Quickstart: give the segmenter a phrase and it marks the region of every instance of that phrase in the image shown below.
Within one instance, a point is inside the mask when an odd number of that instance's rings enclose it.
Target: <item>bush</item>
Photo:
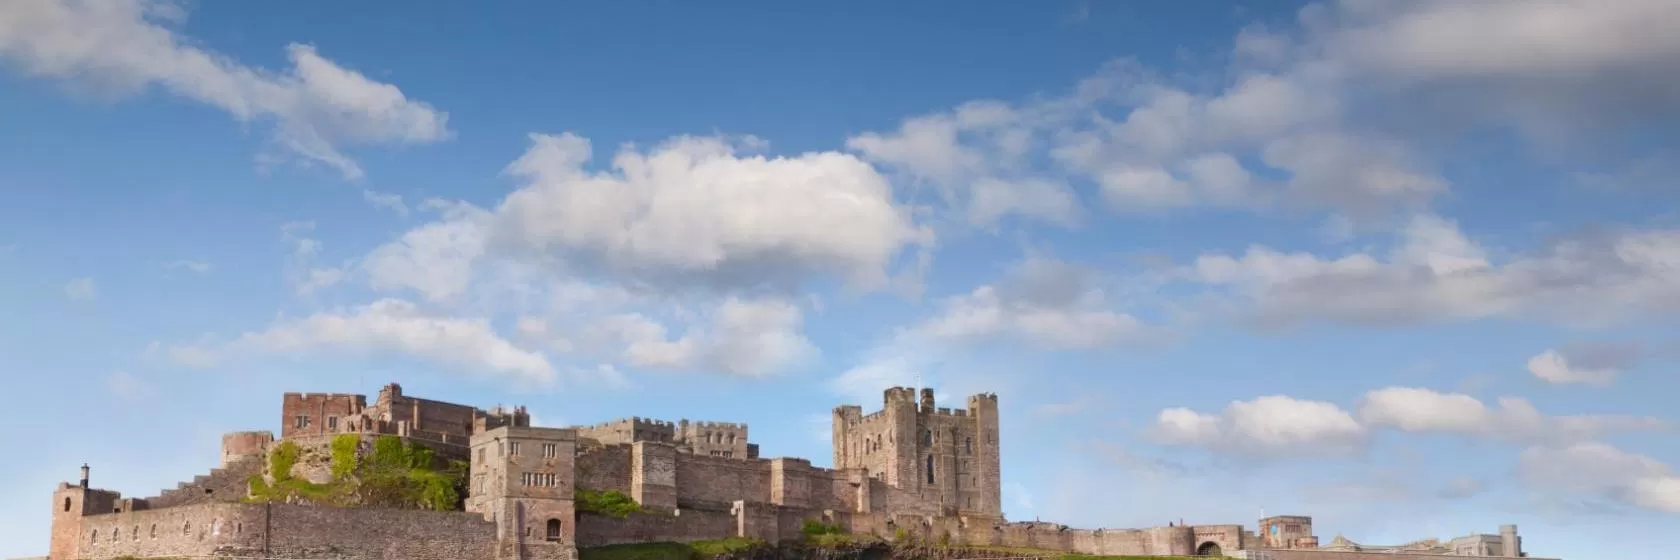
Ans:
[[[803,523],[801,529],[801,533],[807,537],[811,537],[821,535],[844,534],[846,532],[837,525],[826,524],[819,521],[807,519]]]
[[[642,507],[630,497],[616,490],[602,491],[597,491],[578,488],[575,495],[575,506],[577,511],[593,513],[622,519],[633,513],[642,511]]]
[[[269,474],[276,482],[288,480],[292,477],[292,470],[300,455],[300,448],[292,441],[282,441],[271,451],[269,459]]]
[[[335,437],[331,443],[331,473],[335,479],[346,478],[354,472],[357,466],[357,454],[361,439],[357,434],[344,434]]]

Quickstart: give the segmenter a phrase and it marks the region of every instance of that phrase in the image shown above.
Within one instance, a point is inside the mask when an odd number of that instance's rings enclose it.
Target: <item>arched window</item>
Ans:
[[[211,532],[212,536],[219,536],[221,533],[221,519],[217,519],[213,521]]]
[[[70,511],[72,506],[72,502],[71,498],[67,497],[64,500],[63,510],[66,512]]]
[[[932,445],[933,441],[933,432],[930,430],[924,430],[923,439],[923,445]]]
[[[926,458],[926,478],[928,484],[935,484],[934,465],[934,459],[932,455],[928,455]]]
[[[550,519],[547,521],[546,534],[546,540],[553,542],[557,542],[561,540],[561,522],[557,519]]]
[[[150,528],[149,533],[149,537],[156,540],[157,534],[157,527],[154,523]]]
[[[183,536],[190,536],[191,532],[191,525],[190,521],[183,524]]]
[[[117,542],[120,538],[120,528],[113,528],[112,537],[113,542]]]
[[[98,541],[98,530],[96,529],[92,531],[90,541],[92,544],[96,545]]]

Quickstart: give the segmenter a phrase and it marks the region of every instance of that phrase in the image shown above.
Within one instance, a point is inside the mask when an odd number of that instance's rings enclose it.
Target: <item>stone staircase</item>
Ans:
[[[264,462],[259,458],[245,458],[230,463],[224,467],[213,469],[209,473],[196,476],[191,480],[178,484],[176,488],[162,491],[157,497],[147,499],[147,507],[152,510],[206,502],[218,501],[222,502],[235,501],[245,497],[248,493],[250,476],[261,474]]]

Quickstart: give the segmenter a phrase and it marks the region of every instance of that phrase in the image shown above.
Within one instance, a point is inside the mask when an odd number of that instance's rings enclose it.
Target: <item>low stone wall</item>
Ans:
[[[1461,557],[1453,556],[1426,554],[1413,554],[1386,552],[1360,552],[1301,549],[1295,550],[1287,549],[1267,550],[1264,556],[1267,560],[1441,560]],[[1533,557],[1526,557],[1530,560],[1558,560]]]
[[[80,557],[91,560],[121,557],[265,556],[272,558],[332,558],[348,560],[490,560],[496,553],[494,525],[471,513],[339,508],[277,504],[207,503],[170,508],[89,516],[82,519]]]
[[[623,519],[587,513],[580,513],[576,528],[577,546],[583,547],[642,542],[689,542],[725,538],[737,535],[737,519],[728,511],[683,509],[676,515],[661,513],[634,513]]]

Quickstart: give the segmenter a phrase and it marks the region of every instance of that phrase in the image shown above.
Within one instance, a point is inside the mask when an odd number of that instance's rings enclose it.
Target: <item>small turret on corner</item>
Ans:
[[[920,396],[920,406],[922,411],[932,413],[935,409],[935,399],[934,390],[930,388],[922,388]]]

